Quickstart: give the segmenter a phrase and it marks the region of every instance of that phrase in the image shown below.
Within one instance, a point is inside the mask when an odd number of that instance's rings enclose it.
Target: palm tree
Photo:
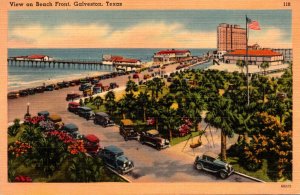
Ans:
[[[206,108],[205,103],[199,94],[195,93],[190,93],[186,95],[186,111],[185,111],[187,115],[191,120],[192,118],[193,124],[193,128],[194,126],[195,131],[198,131],[198,125],[201,121],[202,119],[201,115],[202,111]]]
[[[179,126],[180,121],[180,117],[177,114],[176,110],[168,108],[165,107],[162,111],[160,120],[161,126],[164,128],[162,129],[166,131],[169,133],[169,137],[170,143],[172,140],[172,132],[175,128]]]
[[[146,110],[147,106],[149,103],[149,95],[145,92],[140,92],[138,96],[137,97],[137,106],[140,108],[142,108],[143,116],[143,120],[145,123],[146,119]]]
[[[106,110],[108,111],[111,116],[113,112],[116,108],[116,106],[115,95],[113,91],[108,91],[106,95],[105,96],[105,101],[106,101],[104,105],[105,105]]]
[[[157,77],[153,79],[153,81],[155,86],[155,90],[156,100],[158,97],[158,93],[162,93],[163,92],[163,88],[165,84],[163,80],[160,78]]]
[[[128,93],[132,93],[138,91],[138,86],[133,80],[129,80],[126,84],[126,89],[124,90]]]
[[[108,91],[106,95],[105,96],[105,101],[115,101],[115,93],[112,91]]]
[[[231,101],[223,97],[219,97],[216,101],[211,104],[211,108],[210,109],[206,115],[205,122],[208,123],[214,127],[218,129],[221,129],[221,158],[222,160],[226,161],[226,138],[227,136],[232,137],[233,135],[233,115],[231,105]]]
[[[96,96],[93,102],[93,104],[97,106],[97,110],[99,110],[100,106],[102,105],[104,101],[102,97],[101,96],[97,96],[97,98]]]
[[[264,71],[264,75],[265,75],[266,69],[270,67],[268,66],[270,66],[268,62],[264,62],[260,65],[261,69],[262,67]]]
[[[156,86],[153,80],[150,80],[146,82],[147,90],[150,90],[151,92],[151,98],[153,102],[154,99],[154,94],[156,90]]]
[[[243,73],[243,70],[245,66],[245,61],[243,60],[237,60],[236,65],[237,66],[241,69],[241,73]]]

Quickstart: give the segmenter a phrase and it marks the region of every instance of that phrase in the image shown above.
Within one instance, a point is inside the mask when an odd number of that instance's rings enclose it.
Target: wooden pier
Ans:
[[[72,69],[93,70],[105,70],[112,71],[114,67],[111,65],[105,65],[100,61],[77,60],[50,60],[46,61],[40,60],[18,59],[12,58],[8,58],[7,61],[9,66],[22,67],[41,68],[45,68],[66,69]]]
[[[107,64],[103,64],[102,61],[98,61],[78,60],[38,60],[22,59],[18,59],[11,57],[13,58],[8,58],[7,61],[9,66],[22,67],[38,68],[69,69],[90,70],[99,70],[110,71],[114,71],[118,69],[131,70],[134,68],[138,68],[142,67],[139,65],[127,64],[119,63]]]

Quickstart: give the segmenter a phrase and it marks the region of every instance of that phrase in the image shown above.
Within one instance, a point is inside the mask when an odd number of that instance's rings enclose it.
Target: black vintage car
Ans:
[[[115,82],[111,82],[113,83],[110,83],[110,89],[114,89],[119,87],[120,86],[115,83]]]
[[[45,91],[53,91],[55,89],[55,85],[53,84],[49,84],[51,85],[48,85],[45,87]]]
[[[170,147],[170,143],[169,140],[165,139],[160,136],[158,131],[154,129],[153,130],[145,131],[147,132],[142,132],[140,136],[140,141],[142,144],[146,144],[150,145],[154,147],[158,150],[164,149],[165,148]]]
[[[223,179],[224,179],[231,175],[234,171],[234,170],[231,165],[222,161],[218,159],[218,155],[215,154],[211,152],[206,152],[201,156],[197,156],[194,163],[194,167],[198,170],[203,170],[217,174]]]
[[[61,88],[65,88],[69,87],[70,83],[66,81],[62,81],[64,82],[58,82],[57,85]]]
[[[26,90],[21,90],[19,91],[19,95],[20,97],[24,97],[29,95],[28,90],[24,89]]]
[[[34,95],[36,93],[34,88],[28,88],[27,90],[29,95]]]
[[[104,148],[99,154],[99,156],[103,161],[105,165],[121,174],[125,174],[133,170],[134,168],[134,163],[125,156],[123,151],[119,148],[115,146],[111,145],[110,146],[104,147]]]
[[[91,108],[87,107],[79,107],[77,110],[77,114],[82,117],[83,117],[88,120],[93,119],[94,119],[95,115],[95,113],[93,112]]]
[[[91,89],[92,87],[92,85],[88,83],[83,83],[85,84],[81,84],[79,88],[79,91],[84,91],[88,89]]]
[[[74,93],[69,93],[71,94],[67,94],[66,101],[70,101],[71,100],[72,101],[76,99],[80,98],[80,94]]]
[[[103,112],[99,112],[95,114],[94,119],[94,123],[97,124],[102,125],[104,127],[112,126],[116,124],[111,120],[109,115]]]
[[[123,119],[120,124],[119,131],[120,135],[122,135],[123,136],[125,141],[129,140],[130,139],[134,139],[138,140],[139,139],[139,135],[138,132],[135,131],[134,126],[134,122],[133,124],[132,120],[128,119]]]
[[[38,111],[38,116],[43,116],[46,120],[50,114],[48,111],[40,111],[39,113]]]
[[[44,93],[45,89],[45,87],[43,86],[39,86],[35,88],[34,89],[35,93]]]
[[[77,138],[79,135],[78,129],[77,125],[76,125],[72,123],[68,123],[70,124],[65,124],[62,129],[64,131],[71,135],[72,137]]]

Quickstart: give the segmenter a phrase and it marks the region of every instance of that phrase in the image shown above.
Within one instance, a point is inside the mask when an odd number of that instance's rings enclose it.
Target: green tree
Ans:
[[[154,80],[153,81],[155,86],[155,95],[156,99],[158,98],[158,94],[161,93],[162,95],[163,89],[163,88],[165,85],[164,81],[160,78],[156,77],[152,79]]]
[[[96,96],[94,99],[93,104],[97,106],[97,110],[99,110],[100,106],[102,105],[104,101],[102,97],[100,96]]]
[[[73,182],[97,182],[101,181],[102,177],[104,174],[104,167],[102,162],[99,158],[95,158],[88,156],[84,153],[80,153],[71,159],[68,169],[67,167],[67,177]]]
[[[128,93],[132,93],[138,91],[138,86],[133,80],[129,80],[126,84],[126,89],[124,90]]]
[[[268,67],[270,66],[268,62],[263,62],[260,66],[264,71],[264,76],[266,73],[266,69],[270,68]]]
[[[241,69],[241,73],[243,73],[243,70],[246,65],[245,66],[245,61],[243,60],[237,60],[236,65],[237,66]]]
[[[232,137],[233,135],[233,116],[231,104],[232,104],[231,101],[223,97],[219,97],[217,101],[213,102],[210,109],[206,115],[205,122],[208,123],[214,127],[218,129],[221,129],[221,159],[225,161],[226,161],[226,137]]]
[[[144,123],[146,120],[146,111],[147,107],[149,104],[149,95],[145,92],[140,92],[138,96],[137,97],[137,108],[142,108],[143,118]]]
[[[18,133],[21,127],[20,123],[20,119],[16,119],[15,118],[14,123],[13,125],[8,127],[8,135],[12,137],[15,137]]]

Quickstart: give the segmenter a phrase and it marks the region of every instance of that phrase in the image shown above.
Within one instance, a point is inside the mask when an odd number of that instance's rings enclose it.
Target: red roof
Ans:
[[[248,50],[248,56],[278,56],[283,55],[277,52],[275,52],[271,50]],[[246,50],[235,50],[231,52],[230,52],[224,55],[226,56],[230,55],[234,55],[241,56],[239,55],[245,56],[246,54]]]
[[[26,57],[29,59],[42,59],[47,56],[45,55],[33,54],[35,55],[30,55]]]
[[[98,143],[99,142],[99,138],[93,134],[89,134],[85,136],[86,139],[91,142]]]
[[[69,105],[78,106],[79,106],[81,105],[77,102],[70,102]]]
[[[186,53],[191,51],[187,50],[177,50],[171,49],[173,50],[163,50],[156,53],[159,54],[173,54],[173,53],[177,54],[181,54]]]
[[[111,56],[111,61],[121,60],[125,57],[120,56]]]

